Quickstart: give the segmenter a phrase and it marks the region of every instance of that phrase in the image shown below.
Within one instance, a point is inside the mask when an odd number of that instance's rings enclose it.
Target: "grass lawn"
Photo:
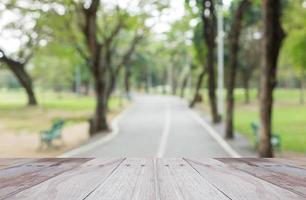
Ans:
[[[86,121],[91,116],[94,111],[95,105],[95,99],[91,96],[79,96],[69,93],[63,93],[45,92],[37,91],[37,95],[39,103],[39,107],[30,107],[26,106],[27,100],[23,91],[12,91],[0,90],[0,131],[2,126],[6,130],[16,133],[25,132],[36,133],[49,127],[55,119],[61,118],[66,120],[69,125],[77,122]],[[120,109],[121,99],[113,97],[110,102],[110,113],[116,112]]]
[[[285,151],[306,152],[306,105],[301,105],[299,102],[299,90],[293,90],[277,89],[274,95],[275,101],[273,116],[273,133],[277,133],[281,136],[282,144],[282,149]],[[252,89],[251,94],[252,100],[249,105],[243,104],[243,91],[238,89],[236,92],[237,104],[236,103],[235,126],[236,130],[241,133],[246,135],[253,141],[252,131],[250,125],[251,122],[259,122],[259,113],[258,104],[256,98],[256,91]]]
[[[295,90],[277,89],[274,94],[275,103],[273,113],[273,133],[277,133],[281,136],[282,148],[283,151],[298,152],[306,153],[306,104],[302,106],[299,102],[299,90]],[[235,121],[234,125],[236,130],[240,133],[247,136],[249,138],[250,142],[254,143],[254,138],[250,125],[252,122],[259,123],[259,110],[257,98],[257,89],[250,90],[251,103],[247,104],[244,103],[244,91],[241,89],[235,89],[235,97],[236,101],[235,108]],[[207,103],[208,98],[205,90],[204,92],[203,90],[205,103]],[[205,110],[208,111],[206,104],[205,105]]]

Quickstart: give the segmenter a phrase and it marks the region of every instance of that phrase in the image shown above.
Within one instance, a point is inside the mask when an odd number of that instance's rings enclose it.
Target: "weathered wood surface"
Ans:
[[[229,158],[207,159],[200,159],[178,158],[174,159],[126,158],[109,158],[101,159],[79,158],[69,159],[0,159],[0,199],[19,199],[30,200],[34,199],[55,200],[85,200],[111,199],[168,200],[193,199],[197,200],[208,199],[218,199],[222,200],[233,199],[250,199],[254,200],[259,199],[306,199],[306,159],[267,159],[245,158],[235,159]]]

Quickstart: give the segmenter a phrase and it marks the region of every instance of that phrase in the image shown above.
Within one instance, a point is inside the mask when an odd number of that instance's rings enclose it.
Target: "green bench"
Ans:
[[[40,149],[42,149],[45,143],[48,146],[46,147],[51,147],[53,146],[52,142],[57,139],[62,139],[61,133],[65,122],[64,120],[58,120],[54,122],[52,126],[49,130],[41,131],[40,134],[40,140],[41,142]]]
[[[272,134],[271,137],[271,144],[273,148],[274,149],[278,150],[279,152],[281,148],[281,140],[280,136],[276,134]],[[253,134],[255,138],[255,144],[256,148],[258,147],[259,139],[259,132],[258,134],[259,129],[259,125],[255,123],[251,123],[251,129],[252,127]]]

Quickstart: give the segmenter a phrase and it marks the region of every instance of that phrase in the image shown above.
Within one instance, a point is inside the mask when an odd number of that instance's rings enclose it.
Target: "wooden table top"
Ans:
[[[193,199],[197,200],[208,199],[229,200],[265,199],[269,200],[278,199],[306,199],[306,159],[261,159],[251,158],[233,159],[229,158],[209,159],[196,159],[180,158],[176,159],[124,158],[92,159],[85,158],[51,158],[47,159],[0,159],[0,199],[32,199],[47,200],[52,199],[69,200],[86,199],[90,200],[103,199],[126,199],[153,200],[157,199],[164,200]]]

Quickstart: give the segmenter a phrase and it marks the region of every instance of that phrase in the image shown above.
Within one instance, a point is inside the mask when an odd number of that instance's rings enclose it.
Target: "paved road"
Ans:
[[[77,155],[83,157],[118,157],[122,156],[137,157],[185,157],[225,157],[229,156],[217,142],[209,135],[207,130],[196,120],[192,116],[190,111],[185,102],[176,97],[145,95],[135,97],[135,102],[129,110],[118,123],[119,129],[119,134],[109,142]]]

